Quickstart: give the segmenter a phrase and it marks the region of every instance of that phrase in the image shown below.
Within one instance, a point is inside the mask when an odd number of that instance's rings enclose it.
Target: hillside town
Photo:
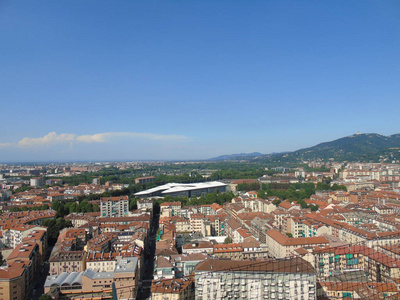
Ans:
[[[253,299],[400,299],[400,165],[388,163],[345,163],[310,161],[304,167],[269,167],[262,177],[210,180],[210,172],[203,172],[204,182],[172,182],[156,185],[156,175],[143,172],[134,177],[134,183],[107,181],[97,173],[111,166],[105,164],[55,165],[40,166],[0,165],[0,248],[1,252],[0,283],[0,299]],[[142,170],[144,163],[115,163],[111,167],[118,171],[129,169]],[[91,181],[74,185],[63,180],[85,173]],[[162,167],[162,162],[151,162],[156,169]],[[141,190],[132,190],[132,185],[139,186]],[[179,173],[175,167],[173,174]]]

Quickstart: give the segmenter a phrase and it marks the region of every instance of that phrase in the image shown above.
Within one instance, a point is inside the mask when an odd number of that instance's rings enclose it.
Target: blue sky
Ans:
[[[214,1],[119,1],[79,0],[57,1],[10,1],[0,1],[0,102],[1,106],[0,162],[23,161],[186,159],[204,159],[224,154],[259,151],[265,153],[295,150],[360,132],[373,132],[387,135],[400,133],[400,54],[400,1],[392,1]]]

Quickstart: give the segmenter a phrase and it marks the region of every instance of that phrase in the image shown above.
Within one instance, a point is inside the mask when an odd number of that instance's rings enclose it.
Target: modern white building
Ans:
[[[170,183],[163,185],[150,189],[133,194],[138,197],[143,197],[166,196],[168,195],[173,196],[185,196],[189,197],[196,196],[200,196],[204,194],[211,193],[215,192],[216,190],[219,192],[225,192],[227,185],[221,182],[213,181],[214,182],[191,183],[187,184],[183,183]]]

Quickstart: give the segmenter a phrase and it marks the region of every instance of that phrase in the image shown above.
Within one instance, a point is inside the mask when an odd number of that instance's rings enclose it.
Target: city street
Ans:
[[[46,261],[39,267],[39,270],[35,277],[34,284],[33,282],[33,287],[30,293],[30,297],[27,297],[27,299],[37,300],[41,297],[40,296],[44,294],[44,285],[47,277],[49,273],[50,265],[48,262],[49,256],[50,258],[51,251],[53,247],[49,247],[47,253],[46,257]]]
[[[154,266],[154,261],[156,245],[156,233],[158,229],[159,214],[154,214],[151,226],[151,231],[147,246],[149,247],[145,251],[144,269],[143,274],[143,278],[141,282],[141,288],[139,289],[137,299],[142,300],[149,298],[150,294],[151,284],[153,278]]]

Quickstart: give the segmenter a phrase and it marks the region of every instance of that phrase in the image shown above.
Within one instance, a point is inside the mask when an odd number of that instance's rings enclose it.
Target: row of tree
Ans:
[[[272,175],[278,172],[271,170],[265,170],[265,168],[261,166],[252,166],[250,165],[239,166],[241,165],[230,168],[223,169],[213,172],[209,178],[209,180],[235,179],[253,179],[261,177],[264,175]]]
[[[72,224],[70,220],[66,220],[62,217],[58,217],[57,219],[48,219],[44,221],[42,225],[47,227],[48,242],[50,246],[55,245],[55,244],[58,238],[60,231],[65,228],[72,227]]]
[[[100,211],[99,206],[95,204],[90,203],[87,199],[84,200],[80,202],[78,201],[61,201],[55,200],[52,205],[52,209],[53,209],[57,212],[57,216],[62,218],[67,215],[73,213],[81,213],[96,212]]]
[[[231,202],[235,195],[231,192],[220,193],[216,191],[214,193],[210,193],[199,197],[193,197],[189,198],[184,196],[167,196],[163,199],[158,199],[153,202],[157,205],[166,202],[181,202],[182,207],[183,206],[196,205],[194,206],[203,205],[207,205],[215,203],[222,205],[227,202]]]
[[[25,211],[31,210],[36,211],[41,210],[45,210],[49,209],[49,205],[48,204],[44,204],[40,206],[34,206],[36,207],[29,208],[25,206],[15,206],[10,209],[10,212],[14,212]]]
[[[310,204],[309,206],[304,200],[310,198],[311,195],[315,194],[316,190],[342,190],[347,191],[346,187],[341,185],[335,185],[331,186],[328,184],[322,183],[318,183],[316,188],[313,183],[296,183],[287,185],[287,188],[283,189],[275,189],[271,187],[277,187],[277,184],[263,184],[262,189],[258,191],[258,197],[264,199],[273,196],[280,198],[281,200],[277,199],[272,202],[278,206],[281,202],[283,200],[295,201],[296,203],[301,205],[302,208],[310,208],[312,212],[318,210],[318,205]],[[283,187],[283,185],[278,187]]]

